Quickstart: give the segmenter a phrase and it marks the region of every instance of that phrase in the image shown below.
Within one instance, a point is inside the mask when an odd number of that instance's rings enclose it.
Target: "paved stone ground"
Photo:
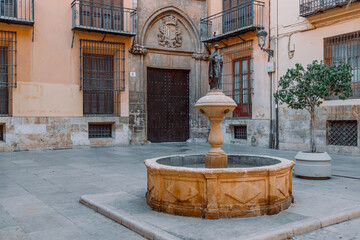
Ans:
[[[146,187],[146,169],[142,161],[147,158],[175,154],[205,153],[209,148],[207,144],[170,143],[166,144],[153,144],[145,146],[116,147],[112,148],[96,148],[50,151],[8,152],[0,153],[0,240],[46,240],[60,240],[64,239],[87,240],[99,239],[103,240],[124,239],[143,239],[141,236],[84,206],[78,202],[81,195],[120,192],[125,192],[135,197],[144,199]],[[311,189],[314,193],[324,185],[325,193],[337,194],[347,201],[360,201],[360,156],[332,155],[333,170],[334,178],[325,182],[296,179],[296,183],[300,192],[304,189]],[[360,219],[356,219],[294,237],[292,239],[360,239]],[[291,151],[280,151],[258,148],[225,145],[223,149],[228,153],[248,153],[278,156],[292,159],[297,152]],[[316,201],[315,195],[313,212],[318,204],[332,205],[337,203]],[[242,226],[231,226],[237,229]],[[224,235],[222,239],[228,239]]]

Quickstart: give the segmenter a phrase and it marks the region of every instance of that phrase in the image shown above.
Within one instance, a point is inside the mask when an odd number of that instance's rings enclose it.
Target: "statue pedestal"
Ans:
[[[209,117],[209,119],[211,123],[211,130],[208,139],[208,141],[212,148],[211,149],[206,155],[205,158],[205,167],[208,168],[227,168],[227,156],[223,150],[221,148],[221,144],[222,146],[224,140],[220,124],[224,117],[214,118],[216,117]]]
[[[237,105],[233,99],[224,95],[221,90],[210,90],[207,95],[199,99],[195,105],[196,108],[203,114],[208,117],[208,118],[211,123],[211,128],[209,136],[208,141],[212,148],[205,156],[205,168],[227,168],[227,156],[221,148],[224,140],[220,124],[224,119],[226,115],[232,113]]]

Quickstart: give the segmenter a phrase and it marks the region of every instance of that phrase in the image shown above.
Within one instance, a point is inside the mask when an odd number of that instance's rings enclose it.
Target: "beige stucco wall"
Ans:
[[[17,79],[18,87],[13,90],[13,103],[12,116],[17,117],[62,117],[83,116],[83,102],[82,93],[79,88],[80,78],[80,43],[79,39],[102,40],[104,35],[99,33],[77,32],[75,34],[73,49],[71,48],[73,35],[72,26],[72,15],[71,4],[72,0],[53,1],[43,0],[37,0],[35,3],[35,23],[34,27],[15,25],[9,25],[4,23],[0,23],[0,30],[17,31]],[[129,116],[128,92],[128,50],[131,45],[131,38],[117,35],[108,34],[104,41],[125,42],[125,91],[121,93],[121,116],[125,117]],[[124,7],[132,7],[132,0],[124,0]]]

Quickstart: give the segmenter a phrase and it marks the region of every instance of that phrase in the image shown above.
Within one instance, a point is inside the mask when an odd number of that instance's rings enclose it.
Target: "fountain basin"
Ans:
[[[148,205],[154,210],[171,214],[211,219],[239,217],[250,217],[277,213],[288,208],[293,200],[292,193],[292,169],[295,164],[291,161],[282,158],[241,154],[243,155],[228,155],[228,168],[205,168],[205,155],[176,155],[144,160],[147,168],[147,190],[146,197]]]

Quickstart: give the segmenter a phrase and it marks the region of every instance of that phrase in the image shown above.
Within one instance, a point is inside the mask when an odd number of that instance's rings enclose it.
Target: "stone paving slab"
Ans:
[[[144,159],[176,154],[205,154],[209,149],[209,145],[205,143],[164,143],[141,146],[130,146],[103,148],[86,148],[55,151],[48,150],[42,151],[0,152],[0,240],[113,240],[118,239],[131,240],[144,239],[144,237],[79,203],[80,196],[86,195],[111,194],[115,192],[126,193],[121,205],[127,199],[133,199],[136,204],[129,210],[137,216],[141,216],[141,211],[150,211],[154,216],[146,221],[153,221],[152,226],[156,224],[155,220],[160,216],[166,224],[164,229],[169,235],[169,231],[176,231],[183,235],[183,226],[190,232],[186,234],[195,238],[198,231],[203,232],[201,219],[194,219],[190,222],[189,218],[185,218],[154,212],[145,204],[146,178],[146,168],[143,163]],[[265,216],[266,222],[261,226],[256,226],[257,218],[250,218],[240,224],[229,224],[228,219],[209,223],[214,230],[218,227],[225,230],[219,240],[227,239],[231,236],[239,235],[244,229],[248,228],[250,232],[293,221],[299,221],[310,218],[313,212],[320,211],[319,206],[323,205],[336,206],[337,200],[342,204],[349,204],[360,201],[360,156],[354,156],[335,154],[331,154],[334,178],[326,181],[312,181],[294,178],[295,185],[295,204],[276,221],[270,216]],[[342,240],[354,240],[353,236],[360,238],[359,220],[352,220],[325,228],[294,237],[302,240],[313,239],[321,239],[332,240],[336,236],[343,236]],[[276,150],[238,145],[229,144],[222,147],[226,153],[261,154],[293,159],[297,152],[293,151]],[[299,200],[309,198],[313,198],[314,207],[306,212],[306,216],[291,212],[296,205],[299,209],[304,209]],[[328,201],[324,198],[319,198],[327,195],[336,197]],[[213,230],[202,234],[210,237]]]
[[[177,216],[153,211],[146,203],[144,195],[146,188],[142,189],[141,194],[134,195],[126,192],[122,192],[82,196],[80,202],[108,217],[131,229],[149,239],[177,239],[200,240],[223,239],[223,235],[228,239],[264,240],[267,239],[272,240],[283,239],[356,218],[360,216],[360,201],[357,191],[353,192],[352,190],[358,190],[359,185],[358,180],[338,178],[335,177],[329,180],[323,181],[308,180],[293,178],[293,191],[295,202],[290,208],[276,215],[250,218],[225,219],[213,220],[201,219]]]

